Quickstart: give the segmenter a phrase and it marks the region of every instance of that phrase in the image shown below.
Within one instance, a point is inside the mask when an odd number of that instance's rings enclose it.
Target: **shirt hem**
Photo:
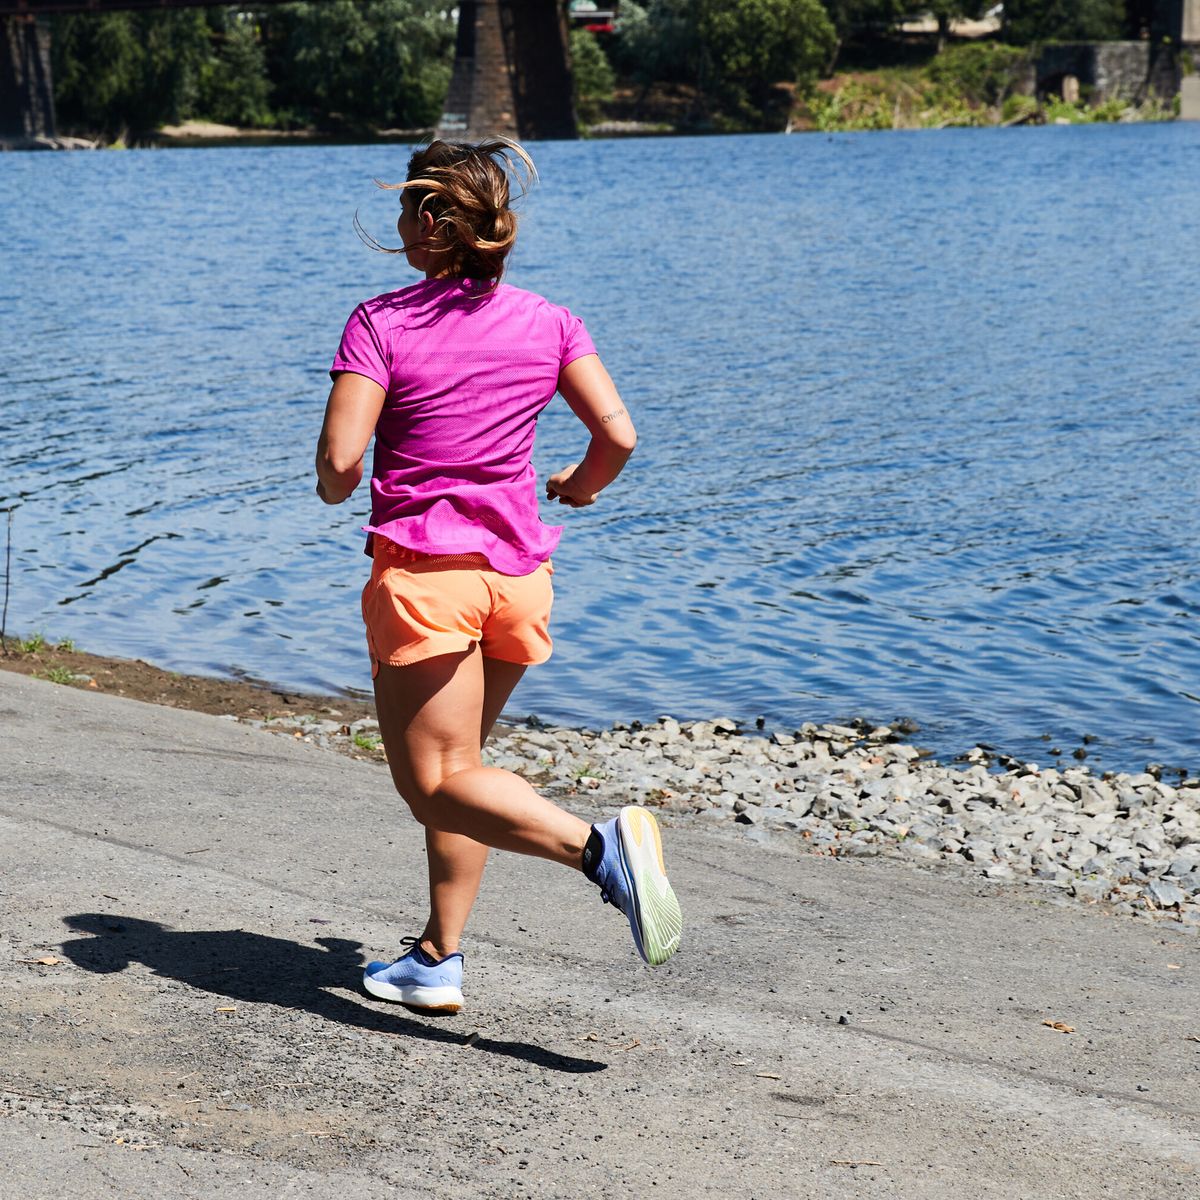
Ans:
[[[371,545],[373,537],[382,537],[407,550],[423,555],[434,557],[457,557],[477,555],[485,559],[491,569],[501,574],[516,577],[524,577],[532,574],[551,560],[558,543],[557,537],[544,557],[512,551],[512,561],[497,562],[497,558],[507,558],[503,555],[498,556],[479,546],[444,546],[414,545],[384,528],[368,525],[361,528],[367,535],[367,553],[373,556]],[[519,565],[526,569],[512,569]]]

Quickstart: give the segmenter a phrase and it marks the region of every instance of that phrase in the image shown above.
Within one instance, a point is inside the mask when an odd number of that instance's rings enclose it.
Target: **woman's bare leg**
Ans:
[[[480,742],[487,715],[487,675],[494,676],[494,702],[508,673],[501,666],[487,667],[478,647],[461,654],[444,655],[405,667],[381,666],[374,684],[381,731],[396,787],[425,828],[467,839],[438,845],[450,855],[436,868],[447,873],[434,881],[434,859],[431,855],[431,893],[440,924],[435,942],[432,929],[426,929],[436,952],[452,952],[440,940],[456,941],[476,893],[486,854],[467,845],[466,841],[541,857],[580,869],[582,850],[590,830],[587,824],[542,798],[518,775],[481,765]],[[503,699],[490,717],[498,715]]]
[[[421,938],[423,946],[438,959],[458,950],[462,933],[478,892],[489,852],[488,847],[462,834],[445,832],[427,826],[425,832],[430,888],[430,914]],[[525,670],[524,666],[484,657],[482,661],[484,680],[484,694],[479,745],[484,746],[491,730]]]

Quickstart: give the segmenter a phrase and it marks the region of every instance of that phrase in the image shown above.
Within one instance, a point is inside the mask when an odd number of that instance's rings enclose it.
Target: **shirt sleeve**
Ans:
[[[583,356],[596,353],[595,347],[581,319],[564,309],[564,316],[561,349],[560,369],[565,367],[572,361]]]
[[[386,340],[375,326],[371,314],[364,305],[359,305],[348,320],[329,374],[334,378],[341,372],[353,372],[364,376],[388,390],[391,382],[390,357]]]

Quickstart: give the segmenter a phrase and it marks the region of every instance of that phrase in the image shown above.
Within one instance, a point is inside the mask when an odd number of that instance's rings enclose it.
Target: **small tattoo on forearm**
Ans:
[[[608,414],[602,416],[602,423],[608,423],[615,420],[621,416],[625,415],[626,411],[623,407]]]

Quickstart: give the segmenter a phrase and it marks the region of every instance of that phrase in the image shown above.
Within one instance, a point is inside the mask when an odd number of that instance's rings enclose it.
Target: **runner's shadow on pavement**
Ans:
[[[61,952],[78,967],[97,974],[116,974],[137,961],[157,975],[235,1001],[272,1004],[301,1011],[372,1033],[398,1034],[446,1044],[467,1045],[465,1035],[394,1012],[381,1012],[328,990],[345,987],[362,974],[361,942],[321,936],[313,946],[242,930],[183,931],[149,920],[114,914],[82,913],[62,918],[70,929],[92,935],[66,941]],[[537,1066],[569,1073],[590,1073],[606,1069],[606,1063],[563,1055],[533,1044],[478,1037],[470,1048],[518,1059]]]

